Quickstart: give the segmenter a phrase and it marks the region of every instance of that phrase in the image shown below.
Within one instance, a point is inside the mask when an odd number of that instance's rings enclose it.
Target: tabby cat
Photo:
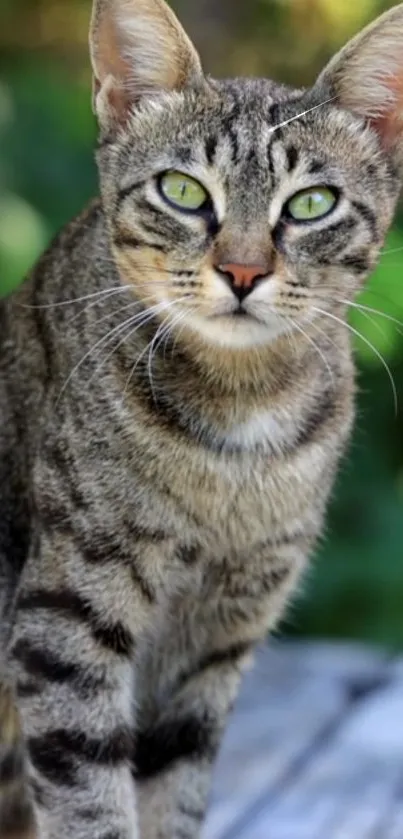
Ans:
[[[392,8],[336,55],[310,90],[293,90],[262,79],[216,81],[203,74],[197,53],[164,0],[95,0],[90,40],[94,77],[94,106],[100,126],[98,158],[101,197],[60,234],[26,283],[0,308],[0,538],[2,685],[0,693],[0,835],[23,839],[196,839],[206,808],[210,772],[243,670],[255,646],[281,614],[320,533],[329,492],[353,422],[354,372],[346,321],[349,305],[377,260],[396,205],[403,165],[403,4]]]

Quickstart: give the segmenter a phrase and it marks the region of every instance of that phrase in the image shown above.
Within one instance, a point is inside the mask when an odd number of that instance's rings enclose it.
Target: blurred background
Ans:
[[[90,72],[86,46],[91,0],[0,0],[0,294],[11,292],[58,229],[98,190],[92,152],[96,131],[90,104]],[[362,639],[403,650],[403,328],[390,319],[376,315],[355,313],[350,324],[365,337],[355,340],[360,390],[358,420],[349,458],[343,465],[331,508],[326,538],[296,603],[292,607],[282,630],[284,634]],[[171,0],[199,49],[209,72],[221,75],[261,74],[298,86],[311,84],[319,70],[335,50],[370,19],[395,4],[389,0],[237,0]],[[403,322],[403,215],[400,211],[377,270],[360,302]],[[382,355],[390,368],[399,394],[399,411],[396,417],[391,381],[378,356]]]

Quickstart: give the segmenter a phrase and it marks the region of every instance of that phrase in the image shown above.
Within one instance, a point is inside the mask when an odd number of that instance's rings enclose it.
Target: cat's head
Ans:
[[[298,331],[311,321],[343,313],[376,261],[396,204],[403,165],[403,4],[395,7],[356,37],[327,66],[311,90],[291,90],[264,80],[213,81],[204,75],[198,55],[165,0],[96,0],[90,38],[94,77],[94,103],[101,129],[99,160],[102,194],[116,261],[122,278],[162,323],[199,334],[208,343],[237,348],[267,344],[286,331]]]

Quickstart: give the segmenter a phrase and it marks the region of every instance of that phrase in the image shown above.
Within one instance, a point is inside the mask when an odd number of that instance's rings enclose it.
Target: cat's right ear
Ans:
[[[390,153],[397,165],[403,169],[403,4],[399,4],[383,14],[352,39],[330,62],[319,77],[316,87],[322,99],[332,98],[335,103],[363,118],[377,133],[382,146]]]
[[[93,90],[93,106],[102,131],[111,133],[126,122],[133,107],[143,98],[164,91],[180,90],[189,85],[200,85],[204,79],[198,55],[176,17],[164,0],[94,0],[90,37],[90,50],[94,75]]]

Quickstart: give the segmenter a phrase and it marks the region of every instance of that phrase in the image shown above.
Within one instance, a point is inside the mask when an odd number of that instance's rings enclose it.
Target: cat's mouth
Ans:
[[[256,322],[260,320],[251,312],[240,302],[236,307],[226,308],[225,310],[217,311],[212,315],[214,319],[220,318],[237,319],[248,319]]]
[[[190,317],[193,327],[215,345],[236,348],[246,348],[269,343],[274,340],[284,331],[282,322],[274,315],[268,316],[264,319],[241,302],[237,305],[222,305],[219,310],[211,311],[202,316],[195,313]]]
[[[243,304],[239,304],[239,306],[235,309],[231,313],[233,317],[252,317],[248,311],[241,305]]]
[[[265,325],[265,321],[259,317],[256,313],[249,310],[241,303],[236,307],[229,311],[221,314],[228,318],[232,320],[241,320],[245,322],[250,322],[256,324],[261,324]]]

